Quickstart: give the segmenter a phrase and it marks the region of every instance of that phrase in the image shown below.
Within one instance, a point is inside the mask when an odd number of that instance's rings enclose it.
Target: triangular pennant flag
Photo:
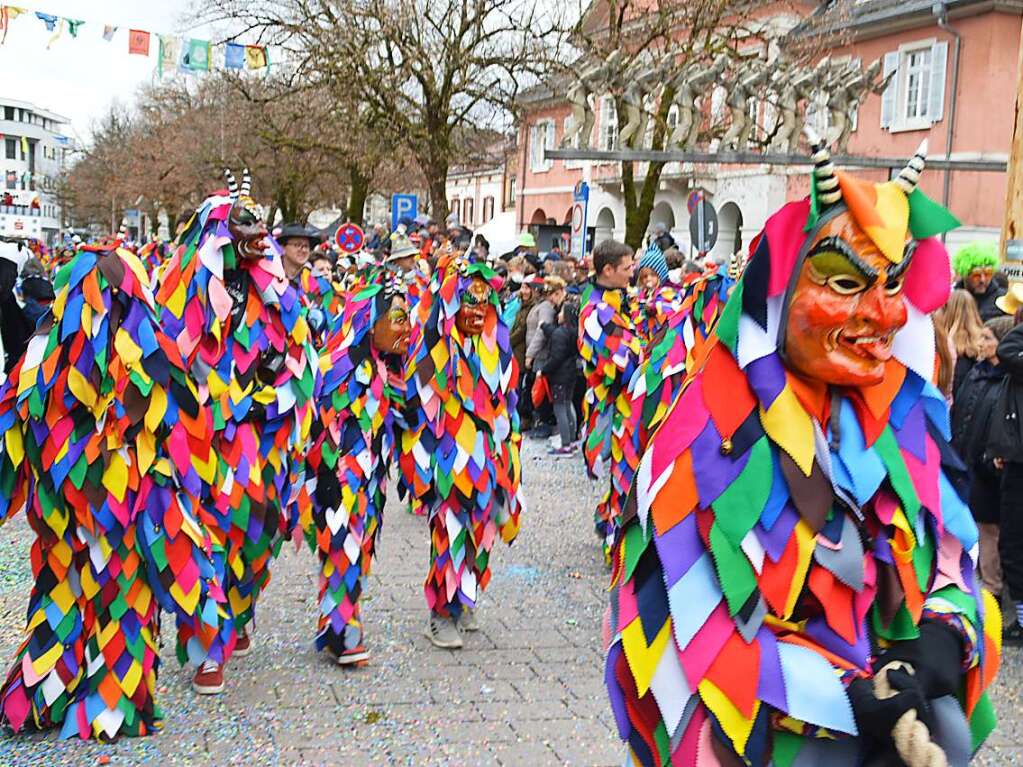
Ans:
[[[66,18],[65,20],[68,26],[68,30],[72,38],[76,38],[80,27],[85,23],[83,20],[81,20]]]
[[[40,12],[36,12],[35,14],[38,19],[44,22],[47,30],[51,32],[55,31],[57,23],[59,19],[57,16]]]

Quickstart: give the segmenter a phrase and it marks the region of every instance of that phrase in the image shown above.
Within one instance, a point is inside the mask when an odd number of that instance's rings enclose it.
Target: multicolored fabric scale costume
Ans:
[[[1000,615],[992,596],[982,594],[969,553],[978,538],[965,500],[961,465],[949,447],[947,403],[931,382],[935,360],[930,313],[948,298],[948,256],[933,236],[956,225],[950,214],[915,188],[924,153],[917,154],[896,180],[875,185],[835,172],[825,148],[818,146],[812,198],[781,208],[751,246],[752,259],[720,318],[707,355],[656,432],[640,464],[616,553],[606,679],[618,728],[635,765],[857,765],[892,754],[890,735],[897,721],[933,716],[931,736],[951,764],[963,764],[994,724],[985,692],[999,665]],[[900,692],[886,701],[880,691],[886,682]]]
[[[213,479],[212,426],[173,342],[160,330],[145,268],[131,252],[111,245],[82,249],[56,276],[53,315],[45,318],[0,396],[0,429],[5,447],[0,465],[0,523],[25,506],[36,538],[31,551],[35,582],[29,602],[25,640],[0,694],[3,722],[17,732],[28,724],[40,729],[61,726],[61,736],[113,738],[119,735],[146,735],[161,727],[161,714],[154,697],[158,658],[159,609],[171,611],[195,638],[196,661],[215,643],[223,616],[224,594],[215,576],[210,538],[200,521],[202,486]]]
[[[303,269],[300,276],[301,294],[302,303],[307,307],[307,319],[313,332],[314,344],[318,349],[322,347],[328,337],[340,329],[344,305],[343,292],[329,277],[315,274],[309,269]]]
[[[487,265],[449,255],[438,262],[428,293],[419,297],[418,322],[414,322],[407,374],[408,430],[404,433],[401,467],[408,488],[428,512],[432,540],[430,569],[425,586],[426,602],[433,613],[458,620],[464,609],[473,607],[490,580],[489,555],[497,535],[509,544],[516,537],[524,501],[520,486],[521,470],[519,452],[521,439],[516,404],[519,373],[510,344],[509,329],[501,320],[495,272]]]
[[[270,563],[298,521],[300,500],[309,501],[304,491],[304,454],[313,417],[314,396],[318,378],[318,363],[298,293],[285,279],[279,246],[268,237],[264,222],[249,194],[248,173],[240,190],[229,174],[230,192],[214,194],[202,204],[180,236],[180,246],[163,271],[158,296],[164,327],[177,343],[204,403],[212,409],[215,433],[213,443],[217,460],[212,501],[217,522],[215,535],[227,551],[225,586],[236,630],[242,632],[253,617],[255,601],[270,579]]]
[[[319,419],[308,459],[309,493],[312,500],[311,520],[304,521],[307,539],[321,561],[317,650],[327,650],[343,664],[363,663],[368,656],[364,646],[359,599],[374,556],[376,538],[381,528],[388,472],[396,450],[404,398],[404,356],[408,349],[410,328],[404,297],[388,272],[377,270],[364,275],[362,286],[356,287],[346,300],[339,331],[330,336],[319,359],[323,382],[319,398]]]
[[[582,358],[586,390],[583,402],[583,417],[584,427],[583,450],[586,467],[591,479],[597,479],[604,471],[605,464],[611,468],[611,483],[595,511],[595,530],[602,541],[607,556],[615,539],[620,513],[618,502],[628,490],[621,475],[616,476],[616,469],[628,463],[623,456],[621,442],[625,423],[630,415],[629,384],[640,363],[643,340],[635,325],[635,315],[625,290],[605,288],[591,282],[584,291],[580,313],[579,351]]]

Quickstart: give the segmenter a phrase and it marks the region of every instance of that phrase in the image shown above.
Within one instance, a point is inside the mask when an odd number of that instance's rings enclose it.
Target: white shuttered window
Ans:
[[[881,126],[894,132],[926,129],[943,118],[947,62],[948,42],[932,40],[903,44],[898,50],[886,53],[883,62],[883,71],[886,76],[891,72],[897,71],[882,95]]]

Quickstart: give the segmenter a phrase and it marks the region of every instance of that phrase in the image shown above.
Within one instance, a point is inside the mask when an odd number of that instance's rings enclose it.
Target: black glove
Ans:
[[[858,678],[848,685],[847,691],[859,732],[861,737],[872,739],[888,745],[892,744],[891,732],[899,718],[910,709],[916,709],[920,719],[930,726],[930,714],[920,685],[911,675],[901,670],[894,670],[887,673],[887,678],[892,688],[898,691],[892,698],[880,699],[875,696],[873,680]]]
[[[925,620],[919,626],[920,638],[896,643],[882,654],[873,665],[878,671],[892,661],[904,661],[913,667],[915,676],[928,700],[958,693],[962,679],[963,639],[953,628],[939,621]]]

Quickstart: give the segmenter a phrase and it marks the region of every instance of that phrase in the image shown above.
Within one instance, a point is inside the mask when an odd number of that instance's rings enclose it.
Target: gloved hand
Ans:
[[[917,639],[898,642],[879,656],[874,665],[877,671],[893,661],[904,661],[913,667],[915,676],[927,700],[958,693],[962,678],[963,639],[953,628],[939,621],[926,619],[919,625],[920,635]]]
[[[847,691],[860,736],[888,744],[892,744],[892,729],[900,717],[909,709],[916,709],[919,717],[926,724],[930,725],[930,714],[919,682],[903,670],[893,670],[887,673],[888,680],[893,689],[898,690],[897,694],[890,698],[880,699],[875,696],[873,680],[859,678],[849,684]]]

